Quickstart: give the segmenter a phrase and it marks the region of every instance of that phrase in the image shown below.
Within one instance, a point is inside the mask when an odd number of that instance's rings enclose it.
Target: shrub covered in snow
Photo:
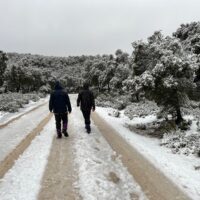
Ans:
[[[133,98],[129,95],[120,95],[117,93],[112,93],[108,94],[106,93],[102,93],[101,95],[100,93],[96,99],[96,103],[98,106],[105,107],[111,107],[116,109],[121,110],[125,108],[126,108],[127,105],[131,104],[131,98]]]
[[[51,88],[50,85],[44,85],[39,88],[39,92],[42,93],[47,94],[51,92]]]
[[[187,134],[186,132],[179,131],[175,131],[177,132],[166,133],[161,141],[161,145],[171,148],[173,153],[184,154],[186,155],[193,154],[200,156],[200,133]]]
[[[143,124],[142,119],[140,123],[127,123],[126,126],[132,131],[141,135],[142,135],[159,138],[163,138],[163,135],[167,132],[176,131],[177,129],[175,122],[172,120],[167,121],[163,120],[155,120],[151,122],[144,123]]]
[[[158,106],[157,106],[155,102],[146,100],[147,101],[136,102],[138,103],[133,103],[127,106],[125,110],[124,114],[130,118],[131,119],[136,116],[140,116],[139,117],[155,114],[156,115],[159,111],[160,110]]]
[[[186,108],[182,108],[182,111],[184,115],[191,115],[196,119],[198,119],[196,120],[200,119],[200,102],[192,102],[192,104],[191,104]]]
[[[39,100],[39,96],[36,94],[31,93],[27,94],[13,93],[9,93],[5,94],[0,94],[0,111],[11,112],[16,112],[20,109],[18,108],[23,108],[24,105],[29,103],[30,100],[35,102]]]

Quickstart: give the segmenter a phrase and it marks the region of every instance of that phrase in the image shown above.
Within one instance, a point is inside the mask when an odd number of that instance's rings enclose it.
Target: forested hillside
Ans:
[[[182,120],[181,108],[188,105],[189,100],[199,100],[198,83],[200,76],[200,22],[194,22],[190,24],[183,24],[170,36],[165,37],[162,33],[158,31],[148,38],[146,42],[142,41],[136,41],[132,43],[133,49],[132,56],[119,49],[112,55],[80,56],[58,57],[50,57],[37,55],[0,52],[0,78],[1,98],[9,93],[34,93],[47,94],[51,91],[56,80],[59,80],[69,92],[78,92],[83,82],[87,81],[91,84],[100,103],[106,100],[113,100],[113,95],[118,97],[120,103],[119,107],[124,108],[131,102],[139,101],[144,98],[155,101],[159,107],[168,112],[175,113],[177,124]]]

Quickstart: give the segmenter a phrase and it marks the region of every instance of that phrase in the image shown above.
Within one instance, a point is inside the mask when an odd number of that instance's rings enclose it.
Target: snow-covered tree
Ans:
[[[109,64],[105,71],[104,72],[102,76],[103,78],[102,84],[104,86],[102,87],[107,86],[108,91],[110,91],[110,83],[112,78],[113,78],[115,71],[115,63],[111,64],[113,63]]]
[[[139,41],[135,42],[132,43],[133,49],[134,49],[133,52],[132,57],[133,55],[132,62],[133,71],[136,76],[140,75],[147,69],[152,69],[161,57],[162,56],[162,52],[159,51],[158,47],[162,41],[163,37],[164,37],[161,33],[160,31],[156,31],[153,35],[148,38],[148,42]]]
[[[6,69],[7,65],[6,64],[7,58],[6,54],[2,51],[0,51],[0,86],[4,85],[3,84],[4,79],[3,81],[3,75]]]
[[[200,22],[193,22],[189,24],[181,24],[181,26],[172,34],[176,37],[180,39],[182,44],[183,44],[184,49],[189,52],[197,54],[200,54]]]
[[[146,70],[140,77],[139,82],[139,86],[145,90],[146,96],[150,98],[155,101],[158,105],[162,106],[169,111],[174,111],[177,117],[176,122],[179,123],[183,120],[181,112],[181,107],[185,105],[188,101],[187,94],[190,89],[194,87],[193,80],[193,76],[196,66],[196,64],[184,51],[181,44],[178,39],[174,38],[167,37],[167,38],[159,40],[159,42],[155,41],[148,44],[149,49],[151,49],[151,55],[158,54],[160,58],[155,60],[155,64],[149,66]]]
[[[4,84],[8,89],[10,91],[15,92],[19,92],[21,88],[21,86],[23,83],[22,79],[24,78],[24,72],[21,67],[16,64],[14,65],[13,63],[13,65],[8,67],[5,72],[4,74],[5,80],[5,84]]]
[[[127,79],[129,76],[131,72],[129,66],[129,64],[118,64],[115,70],[114,76],[113,77],[110,81],[110,86],[111,84],[112,89],[120,91],[122,91],[123,87],[123,81]]]
[[[129,54],[125,52],[124,52],[120,49],[118,49],[118,51],[117,49],[115,53],[116,57],[116,62],[119,63],[127,63],[128,61]]]

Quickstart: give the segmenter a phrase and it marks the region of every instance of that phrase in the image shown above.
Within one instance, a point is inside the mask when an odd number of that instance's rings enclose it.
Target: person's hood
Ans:
[[[89,88],[89,84],[88,83],[84,83],[83,85],[83,89],[86,90],[90,89]]]
[[[63,89],[63,88],[58,80],[55,84],[55,90],[59,90]]]

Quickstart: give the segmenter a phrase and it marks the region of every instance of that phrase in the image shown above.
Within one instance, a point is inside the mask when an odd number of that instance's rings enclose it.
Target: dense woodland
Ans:
[[[55,81],[58,79],[69,92],[78,92],[85,81],[89,82],[93,88],[97,96],[103,94],[108,98],[114,95],[118,97],[125,95],[129,102],[139,101],[144,98],[153,101],[167,113],[172,113],[175,117],[177,125],[183,120],[181,111],[181,107],[188,106],[190,100],[194,100],[199,101],[200,97],[200,89],[198,85],[200,78],[200,22],[194,22],[189,24],[183,24],[170,36],[165,37],[160,31],[156,32],[145,41],[137,41],[132,43],[133,51],[131,55],[119,49],[113,55],[79,56],[57,57],[50,57],[38,55],[11,53],[0,52],[0,85],[1,99],[10,93],[18,93],[22,94],[33,93],[48,94],[53,88]],[[2,106],[0,109],[5,110]]]

